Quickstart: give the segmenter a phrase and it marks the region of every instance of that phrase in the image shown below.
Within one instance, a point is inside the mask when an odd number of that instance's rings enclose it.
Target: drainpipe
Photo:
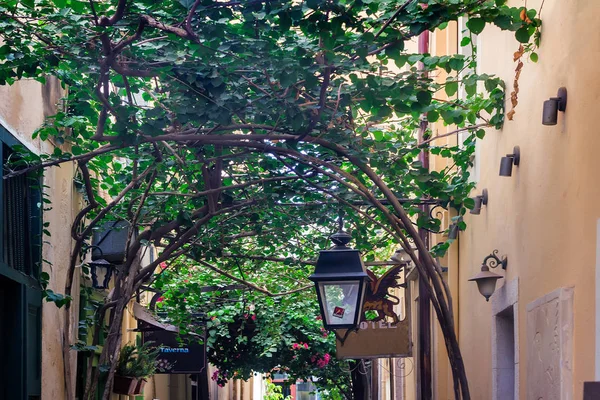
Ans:
[[[433,398],[432,393],[432,368],[431,345],[431,302],[428,290],[428,285],[420,276],[419,281],[419,293],[418,306],[419,304],[418,323],[419,328],[418,339],[418,353],[419,377],[418,398],[424,400],[429,400]],[[418,38],[418,51],[420,54],[429,53],[429,31],[423,31]],[[419,155],[419,160],[424,168],[429,169],[429,152],[424,148]],[[418,132],[418,142],[422,141],[428,125],[426,118],[422,118]],[[419,236],[429,250],[430,245],[429,240],[429,233],[425,230],[419,227]],[[429,213],[429,205],[421,205],[421,211],[427,214]],[[424,65],[419,62],[419,68],[424,71]],[[425,71],[422,75],[426,75]]]

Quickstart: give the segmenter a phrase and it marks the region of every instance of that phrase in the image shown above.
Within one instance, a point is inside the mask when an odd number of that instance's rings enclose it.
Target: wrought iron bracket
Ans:
[[[491,254],[485,257],[481,265],[485,265],[489,268],[495,268],[501,265],[503,270],[506,270],[508,261],[506,256],[499,258],[498,255],[499,252],[496,248]]]

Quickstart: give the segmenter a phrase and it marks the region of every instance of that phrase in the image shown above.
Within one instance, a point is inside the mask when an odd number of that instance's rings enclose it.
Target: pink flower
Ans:
[[[161,296],[157,299],[157,303],[163,302],[164,301],[164,297],[162,296]]]
[[[254,313],[251,317],[252,320],[255,321],[256,321],[256,316]]]
[[[321,317],[320,315],[316,317],[316,320],[322,320],[322,315]]]
[[[301,346],[300,345],[296,343],[295,342],[292,346],[292,349],[296,350],[297,349]]]
[[[212,376],[211,379],[215,381],[218,379],[219,371],[220,370],[215,370],[215,371]]]
[[[167,266],[166,262],[161,262],[159,265],[159,267],[163,270],[167,268]]]
[[[308,349],[309,348],[307,343],[305,343],[303,344],[305,349]]]

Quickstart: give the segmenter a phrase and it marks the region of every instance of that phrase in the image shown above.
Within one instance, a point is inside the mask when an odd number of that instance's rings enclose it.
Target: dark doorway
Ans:
[[[0,378],[0,400],[11,400],[20,398],[22,391],[22,382],[20,383],[21,374],[17,372],[22,371],[22,361],[19,353],[20,347],[17,343],[20,341],[19,316],[19,312],[21,308],[19,284],[0,275],[0,361]]]

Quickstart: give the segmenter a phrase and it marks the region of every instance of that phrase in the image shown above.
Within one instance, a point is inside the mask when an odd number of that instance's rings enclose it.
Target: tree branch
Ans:
[[[313,287],[313,285],[309,285],[301,287],[297,289],[279,293],[273,293],[268,290],[267,289],[254,284],[243,279],[238,278],[233,275],[210,264],[202,260],[195,260],[204,266],[236,282],[244,285],[254,290],[264,294],[270,297],[279,297],[303,291],[309,289]]]
[[[446,133],[437,135],[433,137],[423,141],[418,144],[418,146],[423,146],[421,145],[427,144],[435,140],[446,137],[465,131],[467,131],[492,126],[488,123],[482,123],[458,129]]]

